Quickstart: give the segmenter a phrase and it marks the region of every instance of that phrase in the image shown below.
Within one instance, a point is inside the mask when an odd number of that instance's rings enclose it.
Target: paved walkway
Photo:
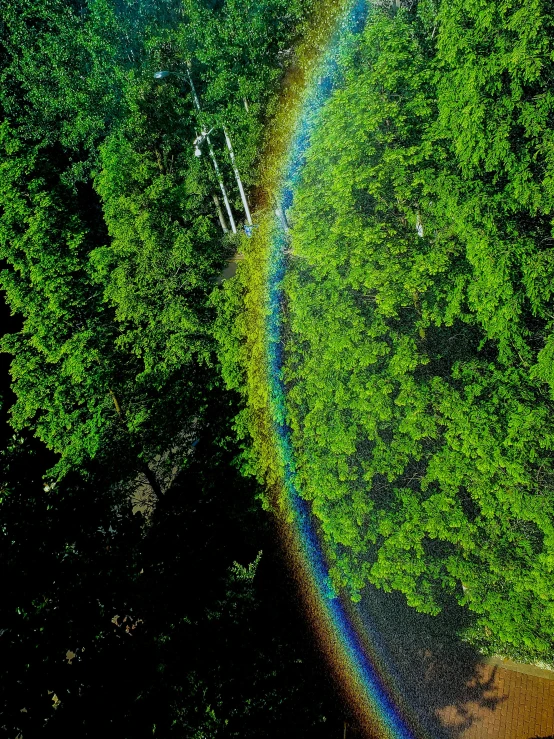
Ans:
[[[484,737],[503,739],[528,739],[554,737],[554,679],[545,670],[543,675],[522,673],[494,664],[476,664],[474,668],[474,675],[458,690],[457,700],[451,704],[436,708],[434,714],[445,735],[459,739],[480,739]],[[454,675],[442,674],[443,678],[455,679]]]
[[[467,613],[457,608],[437,618],[416,613],[407,607],[401,596],[368,590],[357,609],[368,632],[374,631],[379,634],[380,649],[392,675],[427,736],[438,739],[554,739],[554,672],[495,659],[487,661],[473,649],[455,639],[453,629],[467,617]]]

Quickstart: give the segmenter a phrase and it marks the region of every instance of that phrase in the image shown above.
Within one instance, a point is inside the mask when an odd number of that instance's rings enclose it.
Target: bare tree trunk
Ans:
[[[290,227],[285,214],[281,206],[278,204],[275,210],[275,213],[279,219],[284,232],[287,233],[290,229]]]
[[[232,232],[237,233],[236,226],[225,186],[219,168],[211,142],[209,135],[206,135],[206,139],[210,155],[222,194],[230,222]],[[198,96],[192,78],[189,64],[188,71],[188,77],[191,88],[193,94],[193,98],[196,109],[200,112],[201,108]]]
[[[212,196],[217,211],[221,227],[224,233],[228,233],[228,229],[220,203],[219,199],[214,192]]]
[[[206,140],[208,144],[208,148],[220,187],[226,208],[230,223],[232,232],[235,233],[237,232],[234,218],[228,196],[218,164],[215,155],[211,142],[210,137],[206,135]]]
[[[113,391],[110,388],[109,392],[112,397],[116,411],[119,417],[122,418],[122,411],[117,399]]]
[[[223,127],[224,134],[232,165],[244,208],[248,224],[253,226],[250,210],[239,172],[236,162],[233,148],[226,128]]]

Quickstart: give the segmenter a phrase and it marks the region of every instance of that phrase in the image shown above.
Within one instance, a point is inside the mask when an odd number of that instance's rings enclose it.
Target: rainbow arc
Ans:
[[[300,575],[306,604],[321,643],[330,660],[347,696],[368,736],[395,739],[413,739],[426,736],[405,703],[398,689],[399,682],[375,629],[370,634],[366,623],[364,627],[348,598],[336,592],[330,577],[327,558],[308,504],[301,496],[295,471],[291,431],[287,424],[286,391],[283,379],[283,333],[286,320],[283,281],[290,256],[286,214],[294,202],[295,189],[300,178],[313,131],[317,128],[324,105],[340,82],[342,61],[365,26],[373,7],[367,0],[352,0],[336,4],[327,18],[326,38],[319,38],[319,52],[311,65],[310,72],[301,78],[302,89],[291,109],[287,110],[289,121],[288,139],[282,148],[273,195],[277,208],[267,244],[267,266],[265,344],[270,415],[276,454],[281,470],[280,501],[284,510],[284,534],[295,571]]]

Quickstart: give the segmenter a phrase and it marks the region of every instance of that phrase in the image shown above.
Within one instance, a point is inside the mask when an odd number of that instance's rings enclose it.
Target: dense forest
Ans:
[[[231,737],[336,737],[353,724],[310,636],[269,509],[280,472],[268,416],[264,327],[267,254],[274,209],[264,189],[272,152],[279,150],[279,108],[286,117],[287,74],[315,55],[318,29],[333,7],[309,0],[0,0],[0,288],[4,296],[0,438],[0,565],[5,584],[0,609],[1,727],[6,736]],[[284,379],[299,488],[313,510],[337,588],[356,601],[367,584],[403,594],[411,607],[432,615],[453,599],[476,616],[460,636],[486,652],[554,664],[554,274],[552,212],[554,204],[554,10],[548,0],[393,0],[373,6],[365,29],[338,61],[341,79],[321,113],[287,220],[291,224],[284,291]],[[254,238],[244,232],[243,206],[226,147],[223,125],[232,138],[237,164],[255,216]],[[235,278],[218,285],[225,262],[237,251],[244,255]],[[308,29],[315,33],[312,52],[297,50]],[[219,179],[226,183],[230,209],[226,209]]]
[[[231,737],[336,736],[349,719],[329,683],[297,605],[296,584],[285,572],[280,544],[257,502],[258,486],[239,475],[232,422],[240,407],[238,395],[223,387],[213,334],[215,282],[238,239],[219,216],[221,193],[208,156],[194,157],[193,141],[208,129],[239,227],[242,205],[225,148],[222,125],[229,131],[246,189],[255,183],[264,123],[275,107],[278,86],[310,10],[307,0],[225,1],[3,0],[0,4],[0,280],[5,297],[0,468],[0,564],[4,581],[0,615],[1,674],[0,725],[5,736]],[[153,79],[160,69],[173,72],[164,79]],[[197,111],[190,79],[202,104]]]
[[[554,264],[552,245],[554,97],[550,88],[554,69],[554,11],[549,3],[448,1],[431,17],[428,3],[414,13],[376,14],[367,27],[314,136],[301,186],[293,207],[292,258],[287,283],[290,326],[286,378],[301,488],[313,507],[331,551],[335,579],[355,596],[366,582],[405,593],[409,604],[430,614],[438,611],[445,591],[480,615],[473,638],[490,636],[495,647],[548,661],[554,658],[554,450],[552,349]]]
[[[315,128],[288,220],[292,223],[285,289],[285,384],[299,490],[310,503],[328,552],[334,581],[356,600],[366,584],[402,592],[410,606],[434,615],[450,597],[473,612],[477,620],[461,636],[485,651],[554,663],[554,535],[553,316],[554,94],[554,8],[541,0],[511,1],[427,0],[397,8],[376,7],[347,59],[340,59],[341,77]],[[228,382],[236,387],[263,384],[243,321],[237,320],[232,340],[222,337]],[[240,427],[253,429],[258,473],[271,480],[279,473],[255,415],[260,412],[249,386]],[[252,299],[252,268],[246,265],[236,282],[227,287],[229,311],[239,317]]]

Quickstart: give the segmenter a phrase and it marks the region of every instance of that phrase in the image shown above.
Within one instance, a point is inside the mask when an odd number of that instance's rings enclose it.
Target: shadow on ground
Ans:
[[[440,615],[435,617],[419,613],[408,607],[403,596],[397,593],[386,593],[368,587],[356,609],[363,623],[366,634],[376,635],[371,640],[396,688],[415,716],[418,735],[426,733],[437,739],[455,739],[472,727],[477,709],[497,710],[505,699],[495,688],[497,667],[483,672],[483,657],[456,636],[456,631],[470,622],[472,616],[455,603],[449,603]],[[447,711],[451,719],[445,722]]]

